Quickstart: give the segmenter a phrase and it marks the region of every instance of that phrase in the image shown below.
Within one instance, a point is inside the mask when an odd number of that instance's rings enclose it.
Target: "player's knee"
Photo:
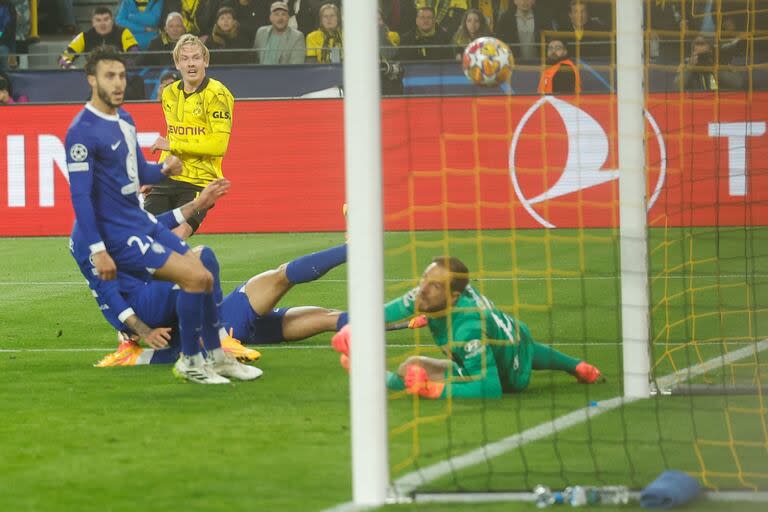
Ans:
[[[203,265],[209,272],[214,273],[219,273],[219,264],[214,252],[211,248],[205,246],[201,246],[199,250],[199,254],[200,260]]]
[[[185,276],[185,282],[180,284],[185,291],[192,293],[210,293],[213,289],[213,275],[201,265],[192,268]]]
[[[288,264],[284,263],[277,267],[274,271],[278,278],[288,284],[291,284],[287,276],[287,270]]]

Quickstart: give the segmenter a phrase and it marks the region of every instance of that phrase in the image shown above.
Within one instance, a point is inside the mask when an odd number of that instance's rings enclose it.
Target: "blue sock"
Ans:
[[[313,281],[323,276],[330,270],[347,261],[347,246],[344,244],[329,249],[309,254],[298,258],[288,263],[286,269],[286,275],[289,281],[294,284],[303,283]]]
[[[348,322],[348,312],[342,312],[337,319],[336,330],[337,331],[341,330]]]
[[[207,270],[212,274],[214,282],[212,293],[206,294],[203,301],[203,310],[202,335],[205,348],[207,351],[215,349],[220,347],[219,331],[221,324],[219,320],[220,316],[219,308],[223,298],[220,282],[220,267],[213,251],[209,247],[204,247],[200,255],[201,261]]]
[[[204,294],[198,293],[190,293],[183,290],[179,292],[176,304],[176,309],[179,322],[179,327],[181,342],[181,349],[184,355],[191,356],[199,353],[201,349],[199,341],[201,326],[201,315],[203,307]]]
[[[177,344],[164,349],[155,349],[149,364],[167,364],[174,363],[178,359],[180,351],[180,346]]]

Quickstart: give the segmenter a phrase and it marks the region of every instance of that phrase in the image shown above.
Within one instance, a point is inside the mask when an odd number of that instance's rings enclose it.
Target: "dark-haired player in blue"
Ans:
[[[75,118],[67,131],[66,147],[71,196],[76,219],[72,235],[73,246],[87,247],[93,273],[106,282],[115,279],[118,271],[142,280],[157,279],[174,283],[181,288],[174,308],[178,316],[182,355],[174,366],[174,374],[189,381],[208,384],[229,383],[229,378],[251,380],[261,376],[261,370],[241,364],[221,349],[218,312],[213,293],[218,277],[218,265],[212,251],[204,249],[205,257],[198,258],[190,252],[188,246],[140,206],[138,194],[141,185],[156,183],[166,176],[179,174],[182,162],[172,155],[162,164],[147,163],[138,145],[135,126],[129,114],[120,108],[123,103],[126,85],[126,71],[122,55],[111,47],[101,47],[91,53],[85,65],[86,76],[92,91],[91,100]],[[207,359],[201,352],[200,337],[206,349]]]

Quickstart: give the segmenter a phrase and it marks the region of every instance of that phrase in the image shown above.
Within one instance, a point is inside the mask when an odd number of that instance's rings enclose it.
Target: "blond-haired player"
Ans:
[[[169,152],[183,160],[183,170],[181,174],[154,186],[145,201],[145,210],[157,214],[176,208],[193,200],[204,187],[214,180],[223,176],[222,161],[227,149],[232,128],[234,99],[231,93],[221,82],[206,76],[206,69],[209,64],[209,51],[199,38],[191,34],[184,34],[178,41],[173,51],[175,65],[182,78],[166,87],[163,92],[161,102],[167,125],[167,137],[158,137],[152,147],[153,151],[162,150],[161,161]],[[207,212],[200,211],[173,231],[183,239],[196,232]]]

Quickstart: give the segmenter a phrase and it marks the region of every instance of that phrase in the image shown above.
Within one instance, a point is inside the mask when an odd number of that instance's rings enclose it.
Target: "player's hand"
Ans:
[[[428,375],[426,369],[414,364],[412,364],[407,366],[404,382],[408,393],[413,394],[419,394],[425,387],[428,380]]]
[[[162,349],[167,347],[171,337],[171,328],[163,327],[159,328],[154,328],[147,334],[143,338],[147,345],[154,349]]]
[[[182,164],[181,160],[177,157],[173,155],[169,155],[163,163],[163,167],[161,171],[164,175],[169,176],[176,176],[182,173]]]
[[[98,274],[99,278],[106,281],[116,279],[116,265],[110,255],[105,251],[100,251],[92,255],[93,262]]]
[[[427,371],[423,367],[413,364],[407,366],[406,374],[403,380],[408,394],[416,394],[424,398],[433,399],[437,399],[441,397],[445,386],[445,382],[438,382],[430,381]]]
[[[351,329],[348,323],[334,335],[331,342],[333,349],[349,357],[350,349],[350,345]]]
[[[158,137],[152,145],[151,150],[153,153],[159,151],[159,150],[164,151],[170,151],[170,145],[168,140],[164,137]]]
[[[194,201],[196,210],[206,210],[212,207],[220,197],[228,193],[231,183],[227,178],[218,178],[205,187]]]
[[[149,195],[151,193],[153,186],[151,185],[141,185],[140,189],[140,193],[145,197]]]

